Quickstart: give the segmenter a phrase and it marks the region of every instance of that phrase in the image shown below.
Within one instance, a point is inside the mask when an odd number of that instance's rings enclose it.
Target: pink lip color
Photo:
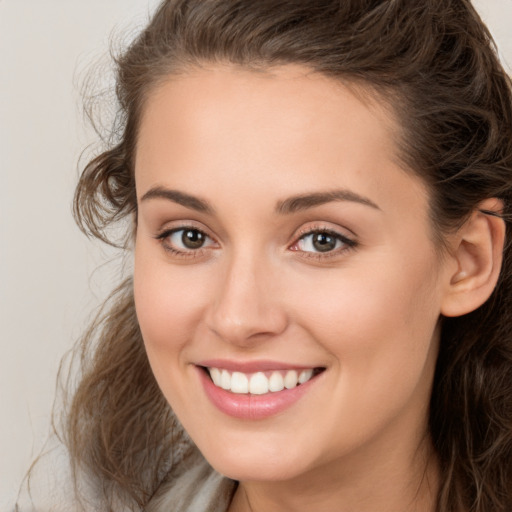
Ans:
[[[248,420],[259,420],[267,418],[280,412],[290,407],[295,403],[307,392],[311,385],[316,381],[316,376],[305,383],[291,389],[287,389],[277,392],[271,392],[264,395],[238,394],[232,393],[214,385],[207,373],[201,368],[197,367],[200,378],[206,394],[212,403],[222,412],[228,415],[239,419]]]

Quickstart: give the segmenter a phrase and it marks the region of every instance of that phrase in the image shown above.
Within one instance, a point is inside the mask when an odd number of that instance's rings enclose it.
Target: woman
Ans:
[[[125,248],[134,252],[134,275],[114,293],[108,310],[83,339],[83,376],[71,403],[65,433],[77,487],[87,478],[96,510],[283,511],[506,511],[512,509],[512,340],[510,330],[511,247],[506,244],[512,189],[512,98],[510,81],[498,62],[490,36],[468,0],[391,1],[277,0],[272,1],[172,0],[163,2],[146,29],[118,61],[117,90],[122,118],[118,141],[85,168],[75,195],[75,214],[83,230],[111,244],[106,232],[115,222],[129,218]]]

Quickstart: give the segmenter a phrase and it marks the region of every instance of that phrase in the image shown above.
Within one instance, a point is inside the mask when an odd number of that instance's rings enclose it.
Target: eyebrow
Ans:
[[[291,197],[279,202],[276,208],[277,213],[282,214],[288,214],[304,210],[331,202],[340,201],[347,201],[359,203],[375,209],[380,210],[379,206],[369,199],[352,191],[343,189],[338,190],[299,195]]]
[[[346,201],[355,202],[379,210],[381,209],[371,200],[352,191],[344,189],[331,191],[311,193],[294,196],[278,202],[275,209],[278,214],[286,215],[318,206],[331,202],[342,201]],[[165,199],[181,205],[190,209],[207,214],[213,214],[215,209],[205,200],[189,194],[179,191],[158,186],[150,189],[141,197],[141,202],[153,199]]]
[[[169,200],[188,208],[203,213],[211,214],[215,211],[207,201],[180,191],[169,189],[162,187],[153,187],[144,194],[141,198],[141,202],[156,198]]]

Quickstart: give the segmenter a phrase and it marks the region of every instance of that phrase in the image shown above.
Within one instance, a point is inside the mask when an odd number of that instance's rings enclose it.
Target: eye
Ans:
[[[182,227],[177,229],[167,230],[158,235],[157,239],[161,240],[162,244],[167,251],[180,254],[193,252],[214,245],[215,242],[207,235],[202,231],[193,227]]]
[[[314,230],[302,235],[298,240],[291,248],[293,250],[309,253],[315,253],[319,254],[343,251],[356,246],[356,242],[339,233],[329,230]]]

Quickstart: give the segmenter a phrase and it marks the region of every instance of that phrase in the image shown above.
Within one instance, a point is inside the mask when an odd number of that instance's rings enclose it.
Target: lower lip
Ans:
[[[277,392],[271,392],[263,395],[245,394],[236,394],[218,387],[214,385],[207,373],[202,368],[197,367],[206,394],[212,403],[222,412],[228,415],[239,419],[250,420],[259,420],[264,419],[279,413],[290,407],[298,401],[311,387],[320,375],[314,377],[305,383],[291,389],[287,389]]]

